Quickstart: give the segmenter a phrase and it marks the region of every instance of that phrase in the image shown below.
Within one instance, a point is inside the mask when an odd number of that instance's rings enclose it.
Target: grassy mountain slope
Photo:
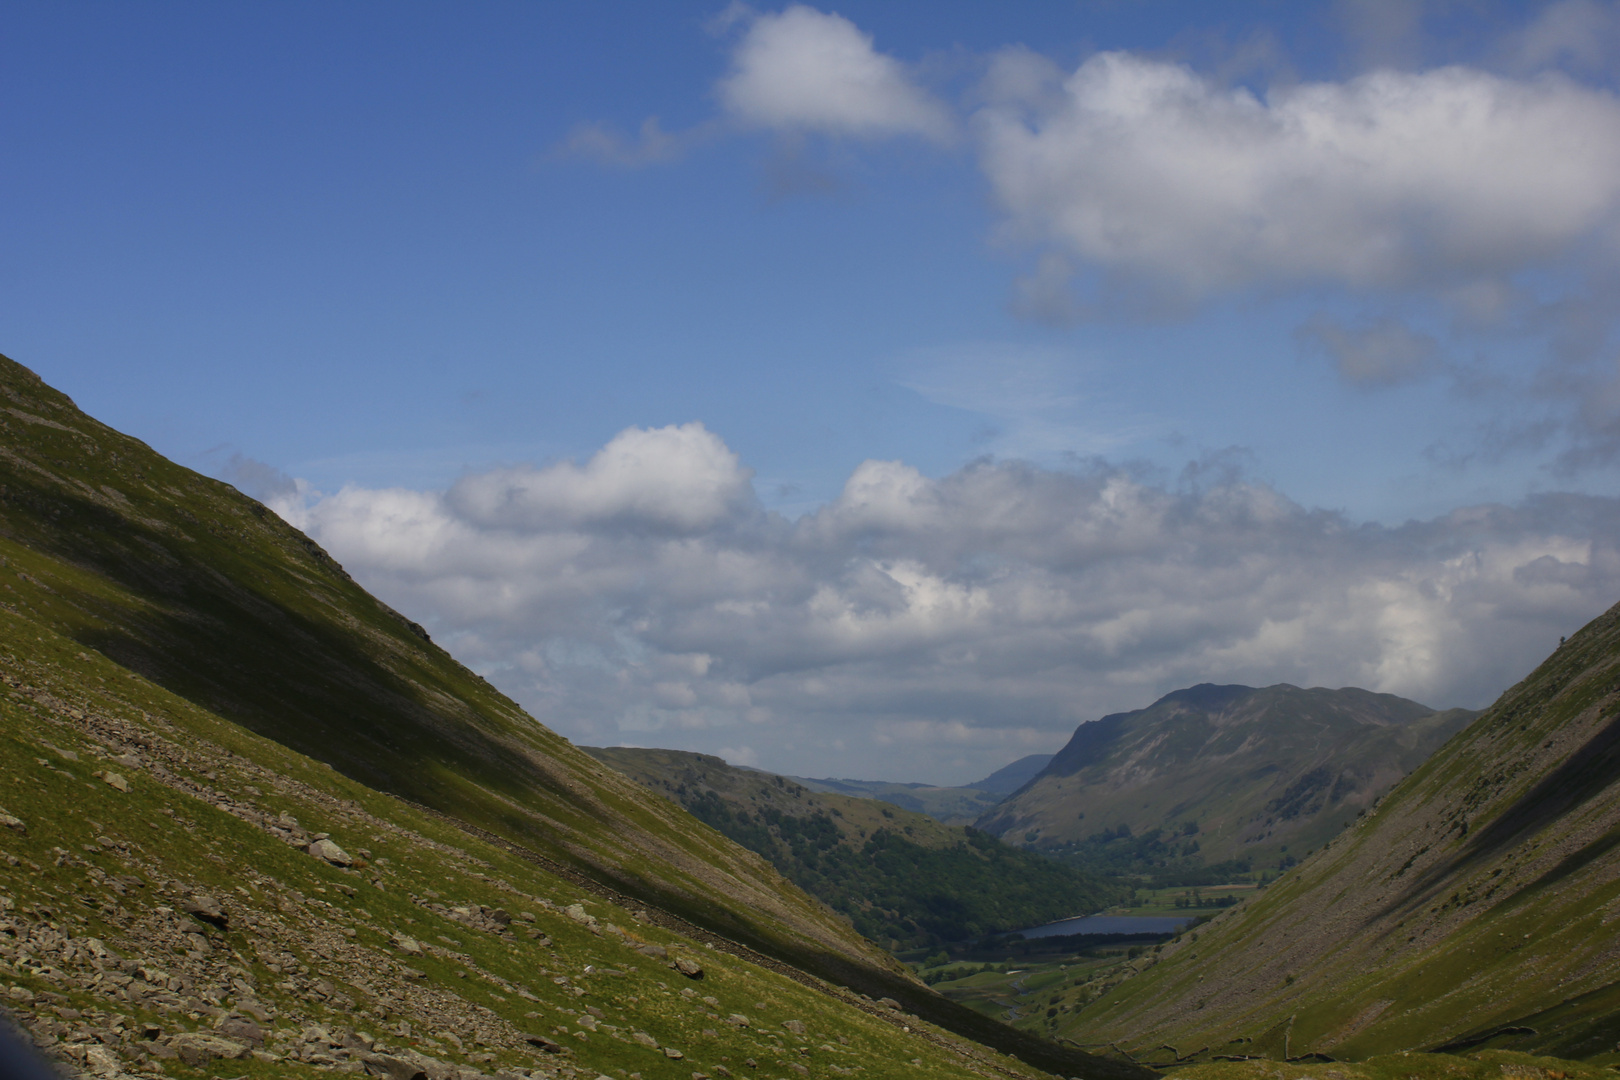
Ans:
[[[1620,1062],[1620,691],[1620,609],[1619,605],[1584,628],[1391,792],[1352,828],[1255,899],[1138,963],[1138,973],[1068,1021],[1066,1033],[1084,1042],[1118,1041],[1149,1058],[1169,1044],[1183,1054],[1323,1054],[1350,1059],[1414,1048],[1497,1046],[1607,1063]]]
[[[60,1062],[87,1076],[312,1078],[359,1067],[365,1075],[463,1080],[641,1075],[649,1080],[732,1074],[890,1077],[1033,1076],[1023,1067],[889,1007],[826,986],[507,845],[469,834],[443,817],[396,800],[221,718],[54,632],[25,599],[35,587],[9,558],[0,573],[9,601],[0,611],[0,981],[9,1011]],[[322,836],[339,845],[341,866],[306,850]]]
[[[871,799],[815,793],[782,776],[731,767],[718,757],[679,751],[623,748],[584,748],[588,753],[683,806],[697,818],[769,860],[783,874],[849,920],[866,937],[898,949],[917,948],[1004,932],[1097,910],[1113,900],[1118,890],[1075,870],[1000,843],[986,834],[957,827]]]
[[[233,488],[189,472],[84,414],[22,366],[0,356],[0,556],[7,560],[0,595],[14,652],[54,636],[74,643],[59,680],[72,680],[72,656],[115,665],[118,671],[209,715],[327,766],[352,783],[414,801],[554,860],[560,867],[799,969],[869,995],[894,997],[916,1011],[1063,1071],[1082,1072],[1090,1061],[1029,1040],[945,1002],[760,859],[572,747],[447,655],[411,623],[364,592],[312,541]]]
[[[978,827],[1014,842],[1124,869],[1153,870],[1245,860],[1259,868],[1288,864],[1333,835],[1475,715],[1464,710],[1436,711],[1415,702],[1357,689],[1302,689],[1284,684],[1261,689],[1207,684],[1168,694],[1150,707],[1084,724],[1037,777],[981,818]]]

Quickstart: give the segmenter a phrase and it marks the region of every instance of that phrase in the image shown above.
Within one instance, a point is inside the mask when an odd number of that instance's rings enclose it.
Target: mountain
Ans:
[[[814,792],[788,778],[755,770],[734,768],[718,757],[672,750],[585,747],[584,751],[682,806],[700,820],[770,861],[782,874],[836,911],[864,936],[896,950],[922,948],[1016,930],[1098,910],[1117,899],[1118,887],[1045,858],[1008,846],[977,830],[947,826],[932,818],[868,798]]]
[[[1086,1043],[1113,1042],[1155,1061],[1179,1047],[1179,1056],[1321,1054],[1351,1059],[1412,1049],[1501,1047],[1607,1064],[1620,1063],[1620,652],[1620,605],[1569,638],[1547,660],[1321,850],[1263,893],[1134,965],[1139,972],[1076,1013],[1074,1000],[1054,1007],[1069,1012],[1060,1033]]]
[[[272,1042],[290,1040],[297,1017],[391,1031],[389,1045],[431,1029],[440,1048],[474,1041],[464,1057],[529,1053],[558,1021],[590,1027],[567,1001],[605,970],[624,972],[611,1022],[689,1037],[667,972],[542,913],[545,900],[625,931],[611,939],[714,955],[710,998],[805,1002],[791,986],[820,987],[821,1031],[865,1023],[866,999],[891,998],[907,1011],[1056,1072],[1105,1074],[1114,1066],[1019,1034],[945,1001],[762,860],[573,747],[436,646],[421,628],[368,595],[314,542],[235,489],[185,469],[87,416],[21,365],[0,356],[0,651],[4,656],[4,782],[3,950],[13,1003],[34,1001],[44,1040],[169,1061],[142,1036],[146,1023],[170,1040],[235,1002]],[[493,930],[526,909],[557,952]],[[620,1038],[572,1041],[579,1061],[620,1062]],[[896,1028],[886,1036],[956,1069],[954,1051],[930,1052]]]
[[[984,779],[965,786],[994,794],[1005,796],[1018,790],[1040,773],[1056,755],[1049,754],[1032,754],[1019,759],[997,770]]]
[[[984,815],[977,827],[1009,840],[1114,872],[1185,873],[1201,868],[1283,868],[1326,841],[1477,714],[1462,710],[1436,711],[1417,702],[1358,689],[1304,689],[1284,684],[1261,689],[1206,684],[1170,693],[1146,708],[1082,724],[1067,745],[1027,784]]]

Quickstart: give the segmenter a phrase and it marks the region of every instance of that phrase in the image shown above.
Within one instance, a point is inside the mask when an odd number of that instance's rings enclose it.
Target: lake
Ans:
[[[1178,916],[1117,916],[1096,915],[1068,919],[1024,930],[1018,932],[1026,939],[1081,934],[1172,934],[1194,919],[1196,915]]]

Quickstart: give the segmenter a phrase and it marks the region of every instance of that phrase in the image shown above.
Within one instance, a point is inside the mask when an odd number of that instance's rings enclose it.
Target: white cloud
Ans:
[[[740,467],[737,456],[699,422],[650,430],[632,428],[622,432],[581,467],[569,461],[540,468],[523,466],[468,476],[452,487],[447,498],[458,514],[481,527],[549,531],[595,523],[685,532],[707,528],[728,514],[739,500],[751,500],[750,471]]]
[[[991,100],[976,116],[982,165],[1015,235],[1054,245],[1109,275],[1192,299],[1248,288],[1327,284],[1361,289],[1435,287],[1511,274],[1566,254],[1595,236],[1608,243],[1620,202],[1620,101],[1552,74],[1518,81],[1459,66],[1411,74],[1382,70],[1342,83],[1311,83],[1274,89],[1263,97],[1212,83],[1182,66],[1118,52],[1097,54],[1054,85],[1050,63],[1021,51],[999,57],[988,83]]]
[[[967,780],[1026,752],[1058,746],[1076,723],[1199,681],[1367,686],[1440,705],[1481,705],[1539,661],[1556,642],[1620,595],[1620,500],[1546,495],[1518,507],[1485,506],[1391,529],[1301,507],[1269,488],[1214,469],[1204,483],[1175,491],[1114,468],[1066,473],[1017,462],[978,463],[936,480],[901,462],[864,462],[838,497],[795,523],[761,512],[745,490],[747,471],[712,432],[693,426],[623,433],[585,464],[498,470],[465,478],[452,494],[356,489],[282,508],[380,596],[418,620],[547,723],[584,743],[632,741],[747,754],[765,766],[801,773]]]
[[[938,142],[950,141],[956,127],[951,112],[913,81],[898,60],[875,51],[872,38],[843,17],[795,4],[780,13],[754,16],[733,55],[733,72],[717,87],[720,99],[731,116],[751,126],[863,137],[914,135]]]

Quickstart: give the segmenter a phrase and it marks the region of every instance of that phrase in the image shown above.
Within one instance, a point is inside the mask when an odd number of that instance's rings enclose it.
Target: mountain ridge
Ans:
[[[1138,868],[1225,864],[1288,865],[1300,850],[1317,847],[1476,714],[1465,710],[1437,710],[1413,701],[1351,687],[1334,690],[1278,684],[1263,688],[1205,683],[1168,693],[1145,708],[1112,714],[1079,726],[1070,740],[1036,776],[980,818],[976,826],[1006,839],[1074,859],[1116,858],[1133,844]]]
[[[1183,937],[1069,1022],[1065,1033],[1084,1042],[1114,1041],[1153,1061],[1152,1045],[1178,1044],[1186,1054],[1282,1056],[1312,1053],[1351,1058],[1418,1049],[1461,1050],[1489,1046],[1620,1064],[1620,766],[1620,604],[1575,634],[1378,802],[1356,824],[1252,901]]]

